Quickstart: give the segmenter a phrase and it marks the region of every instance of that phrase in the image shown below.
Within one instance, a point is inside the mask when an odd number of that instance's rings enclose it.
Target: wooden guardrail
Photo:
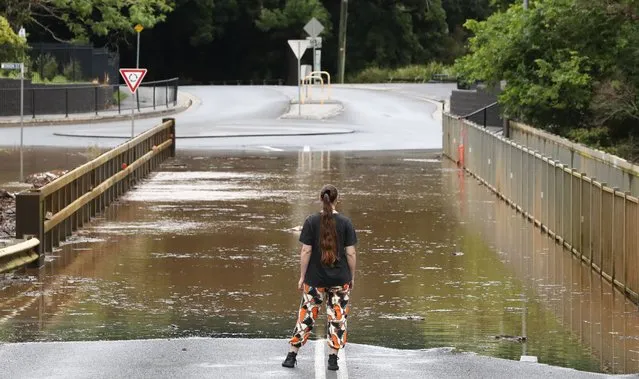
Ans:
[[[158,167],[163,160],[175,156],[175,120],[167,117],[162,123],[79,167],[41,188],[18,194],[16,198],[16,237],[21,238],[34,236],[41,242],[37,249],[38,259],[31,265],[40,266],[44,263],[45,252],[50,252],[75,231],[80,228],[107,207],[112,202],[131,188],[139,180]]]
[[[32,262],[38,259],[38,255],[35,250],[39,245],[39,240],[35,238],[31,238],[5,247],[0,249],[0,273],[8,271]]]

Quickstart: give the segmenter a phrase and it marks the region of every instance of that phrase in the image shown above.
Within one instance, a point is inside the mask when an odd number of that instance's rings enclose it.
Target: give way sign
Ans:
[[[141,83],[143,79],[147,72],[147,69],[136,69],[133,68],[129,69],[120,69],[119,71],[131,93],[134,94]]]

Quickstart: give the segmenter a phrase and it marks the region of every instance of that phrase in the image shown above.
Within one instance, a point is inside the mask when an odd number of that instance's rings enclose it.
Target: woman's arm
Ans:
[[[352,276],[351,289],[354,287],[355,276],[356,264],[356,253],[355,246],[347,246],[346,249],[347,262]]]
[[[300,253],[300,278],[298,284],[298,289],[303,292],[303,287],[305,276],[310,259],[311,254],[312,250],[312,246],[310,245],[303,244]]]

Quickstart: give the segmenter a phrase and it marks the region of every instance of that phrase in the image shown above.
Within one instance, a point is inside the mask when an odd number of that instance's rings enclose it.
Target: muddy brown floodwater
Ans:
[[[342,153],[280,153],[267,156],[213,156],[207,153],[181,152],[177,162],[152,175],[49,257],[43,270],[6,274],[0,281],[0,341],[32,341],[164,338],[189,336],[286,338],[291,333],[299,299],[295,287],[298,274],[299,228],[307,214],[319,210],[317,191],[324,183],[335,183],[343,194],[338,209],[352,218],[359,235],[357,284],[353,294],[348,339],[352,342],[411,349],[451,346],[463,351],[518,360],[521,355],[537,355],[539,362],[597,372],[631,373],[639,371],[639,315],[635,306],[542,234],[471,178],[465,176],[451,164],[428,152]],[[321,338],[323,326],[315,330]]]

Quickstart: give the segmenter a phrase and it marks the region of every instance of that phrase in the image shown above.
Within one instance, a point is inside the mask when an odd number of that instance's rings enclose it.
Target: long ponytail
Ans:
[[[338,195],[337,190],[333,185],[326,185],[321,189],[320,197],[322,201],[323,207],[321,215],[320,230],[320,234],[321,262],[326,265],[333,265],[337,259],[337,237],[335,219],[334,221],[332,204],[336,201]]]

